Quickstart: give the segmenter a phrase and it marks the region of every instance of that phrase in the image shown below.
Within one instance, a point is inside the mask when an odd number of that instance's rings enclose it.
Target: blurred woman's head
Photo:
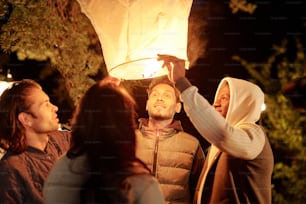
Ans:
[[[125,163],[135,159],[135,137],[136,119],[135,102],[134,100],[124,87],[120,86],[116,81],[107,78],[92,86],[85,94],[82,98],[76,112],[75,112],[72,123],[72,136],[71,147],[67,155],[72,158],[81,154],[86,153],[88,157],[89,164],[93,170],[102,170],[110,171],[117,170]]]

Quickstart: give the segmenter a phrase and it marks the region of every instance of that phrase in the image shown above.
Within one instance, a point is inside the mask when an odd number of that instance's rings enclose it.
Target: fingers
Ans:
[[[157,60],[163,60],[165,62],[169,62],[176,63],[185,62],[185,60],[181,59],[171,55],[157,54],[158,57]]]
[[[172,66],[176,67],[180,66],[178,67],[183,67],[188,70],[189,68],[189,61],[187,60],[181,59],[171,55],[157,54],[158,57],[157,60],[161,60],[164,61],[163,67],[167,66],[168,68],[169,64],[168,66],[169,62]]]
[[[168,77],[170,81],[174,82],[180,78],[185,77],[186,69],[188,69],[189,65],[188,61],[178,58],[174,56],[168,55],[158,54],[158,56],[157,60],[162,60],[163,62],[163,67],[166,67],[168,70]],[[185,66],[187,65],[188,67]]]
[[[175,83],[174,77],[173,73],[174,75],[174,69],[172,66],[168,73],[168,77],[171,82]]]
[[[168,76],[169,80],[173,82],[173,73],[174,67],[173,69],[173,64],[169,62],[165,62],[165,60],[162,66],[162,67],[166,67],[168,71]]]
[[[158,58],[158,60],[171,61],[172,61],[183,60],[176,57],[171,55],[157,54]]]

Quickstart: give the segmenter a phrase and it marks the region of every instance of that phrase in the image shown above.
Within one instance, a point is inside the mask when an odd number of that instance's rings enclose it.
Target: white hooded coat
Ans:
[[[181,89],[181,97],[186,113],[195,127],[202,136],[212,144],[200,178],[198,184],[198,194],[195,198],[195,203],[215,203],[219,202],[226,203],[271,203],[271,180],[273,168],[273,154],[267,138],[262,128],[256,124],[260,118],[261,112],[261,108],[264,102],[264,94],[258,86],[254,84],[244,80],[227,77],[221,80],[217,89],[215,99],[224,83],[228,83],[230,91],[230,99],[228,111],[225,118],[211,106],[207,100],[198,93],[198,89],[194,86],[190,86],[185,89]],[[179,80],[176,86],[180,87]]]

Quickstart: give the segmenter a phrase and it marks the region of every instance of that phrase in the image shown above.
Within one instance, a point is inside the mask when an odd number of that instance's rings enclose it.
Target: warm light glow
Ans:
[[[262,104],[261,109],[262,112],[266,110],[266,104]]]
[[[168,69],[164,68],[161,69],[162,65],[162,61],[158,61],[157,58],[143,58],[145,59],[141,59],[127,62],[119,65],[109,70],[109,73],[113,76],[119,78],[123,78],[127,80],[137,79],[148,78],[152,78],[157,76],[161,76],[167,74],[167,70]]]
[[[11,80],[13,77],[11,73],[10,74],[10,70],[8,70],[7,75],[8,76],[6,76],[8,80]]]
[[[0,94],[1,96],[3,92],[12,85],[13,82],[0,81]]]
[[[101,45],[106,66],[109,74],[115,77],[123,79],[136,79],[151,78],[167,74],[166,70],[161,67],[162,63],[155,60],[158,54],[166,54],[175,56],[179,58],[187,60],[187,45],[188,21],[192,0],[182,0],[178,1],[168,0],[90,0],[78,0],[83,13],[89,18],[99,38]]]

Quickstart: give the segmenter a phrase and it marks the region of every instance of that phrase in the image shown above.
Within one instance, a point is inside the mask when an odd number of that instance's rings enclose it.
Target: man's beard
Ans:
[[[152,114],[151,113],[150,118],[157,121],[161,121],[165,120],[172,119],[172,116],[168,115],[156,114]]]

